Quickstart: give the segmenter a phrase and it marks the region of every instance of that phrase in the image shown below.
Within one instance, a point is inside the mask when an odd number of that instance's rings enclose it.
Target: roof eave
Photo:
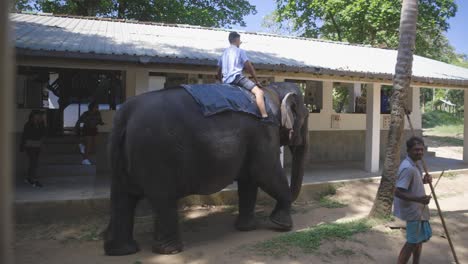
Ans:
[[[147,65],[152,64],[179,64],[216,67],[217,60],[169,57],[145,56],[122,54],[108,54],[86,53],[67,51],[58,51],[36,50],[16,48],[16,53],[18,57],[46,57],[66,59],[92,60],[103,61],[128,62]],[[356,78],[373,79],[391,81],[393,78],[393,74],[361,72],[342,70],[330,69],[319,67],[306,67],[290,66],[282,64],[269,64],[255,63],[255,67],[260,70],[267,70],[297,73],[308,73],[318,75],[344,76]],[[413,76],[411,81],[421,86],[425,84],[429,86],[433,85],[442,86],[447,86],[447,88],[468,88],[468,80],[447,79]]]

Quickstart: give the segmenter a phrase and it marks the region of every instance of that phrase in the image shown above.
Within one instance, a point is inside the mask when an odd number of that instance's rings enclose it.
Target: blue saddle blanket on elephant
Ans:
[[[181,85],[194,99],[200,106],[204,116],[211,116],[222,112],[229,111],[243,112],[261,118],[261,115],[257,106],[254,95],[249,91],[238,86],[227,84],[195,84],[191,85]],[[267,112],[269,116],[267,119],[261,119],[263,121],[277,125],[279,125],[279,121],[275,117],[276,114],[272,110],[271,100],[265,95],[265,103]]]

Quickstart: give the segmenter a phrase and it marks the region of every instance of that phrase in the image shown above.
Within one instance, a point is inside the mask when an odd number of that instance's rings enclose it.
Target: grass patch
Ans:
[[[321,207],[330,208],[342,208],[347,206],[347,205],[336,200],[331,197],[336,194],[337,191],[337,187],[333,185],[328,185],[327,189],[319,194],[318,198],[319,204]]]
[[[327,208],[342,208],[347,206],[348,205],[335,200],[329,196],[324,196],[320,198],[319,201],[320,206]]]
[[[355,254],[355,252],[354,251],[349,249],[335,248],[331,253],[333,254],[331,255],[340,256],[351,256]]]
[[[323,224],[300,231],[284,234],[268,240],[255,244],[252,249],[263,255],[272,255],[279,256],[288,254],[289,251],[295,249],[299,249],[306,253],[317,251],[324,240],[343,239],[347,239],[354,235],[354,234],[364,232],[368,230],[372,227],[372,223],[366,219],[361,219],[353,221],[336,223],[329,223]]]
[[[453,172],[443,172],[445,173],[441,176],[444,178],[447,178],[452,180],[456,178],[458,175],[457,173]],[[437,178],[438,180],[438,177]]]
[[[454,125],[458,125],[463,124],[463,119],[459,118],[456,116],[452,114],[442,111],[431,111],[423,113],[422,118],[422,124],[423,128],[433,128],[439,126]]]

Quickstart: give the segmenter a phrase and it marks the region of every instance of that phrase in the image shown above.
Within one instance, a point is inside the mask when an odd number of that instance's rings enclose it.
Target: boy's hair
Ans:
[[[406,143],[407,149],[408,150],[412,149],[415,145],[420,144],[424,145],[424,142],[422,138],[415,136],[414,136],[409,139],[408,139]]]
[[[240,35],[236,32],[230,32],[229,37],[229,39],[228,37],[230,43],[232,43],[238,38],[240,38]]]

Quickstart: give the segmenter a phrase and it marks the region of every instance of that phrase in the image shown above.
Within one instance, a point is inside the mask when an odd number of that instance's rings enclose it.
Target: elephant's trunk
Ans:
[[[307,118],[301,130],[301,135],[303,138],[301,145],[294,146],[290,146],[290,148],[292,155],[291,180],[290,186],[292,197],[292,201],[296,200],[301,190],[303,180],[304,172],[305,161],[307,153],[308,143],[308,124]]]

